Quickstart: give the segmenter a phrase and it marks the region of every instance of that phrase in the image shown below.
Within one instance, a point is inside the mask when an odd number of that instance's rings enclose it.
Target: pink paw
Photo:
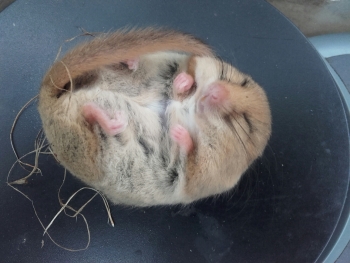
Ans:
[[[104,126],[103,127],[100,123],[101,126],[107,134],[113,136],[118,134],[122,132],[126,129],[127,125],[127,120],[123,112],[119,111],[118,111],[113,119],[111,119],[104,124]]]
[[[127,120],[123,112],[119,111],[115,114],[114,118],[111,119],[104,110],[103,110],[97,105],[93,103],[88,103],[83,106],[82,111],[85,118],[87,122],[88,122],[92,125],[96,123],[96,122],[99,124],[106,134],[113,136],[120,133],[124,131],[127,126]]]
[[[193,142],[188,131],[182,126],[178,124],[171,128],[170,134],[172,139],[179,144],[180,148],[180,149],[184,150],[187,155],[193,148]]]
[[[134,70],[134,71],[138,69],[139,60],[137,59],[130,59],[125,62],[128,66],[128,67],[130,70]]]
[[[191,75],[188,74],[184,72],[183,72],[178,75],[177,76],[174,80],[174,87],[177,91],[177,93],[182,93],[190,89],[192,86],[194,82],[194,80]]]

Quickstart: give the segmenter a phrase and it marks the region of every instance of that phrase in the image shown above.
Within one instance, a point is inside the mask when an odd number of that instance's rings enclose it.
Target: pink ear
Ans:
[[[103,110],[97,105],[93,103],[87,103],[83,106],[82,111],[83,115],[87,122],[93,125],[96,123],[98,123],[106,134],[112,136],[113,136],[120,133],[125,130],[125,129],[127,125],[127,120],[124,115],[123,112],[120,111],[115,114],[114,118],[111,119],[104,110]]]
[[[134,71],[138,69],[139,59],[130,59],[125,62],[128,66],[128,67],[130,70],[134,70]]]

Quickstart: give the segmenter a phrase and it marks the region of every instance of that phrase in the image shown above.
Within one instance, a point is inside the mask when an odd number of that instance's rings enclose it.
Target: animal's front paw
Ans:
[[[187,155],[193,148],[193,142],[191,137],[187,129],[186,129],[182,126],[178,124],[171,128],[170,134],[172,139],[179,144],[180,148],[180,149],[184,150]]]
[[[178,74],[173,83],[175,90],[176,88],[177,93],[183,93],[189,90],[192,86],[194,82],[194,80],[192,76],[184,72],[183,72],[179,74]]]

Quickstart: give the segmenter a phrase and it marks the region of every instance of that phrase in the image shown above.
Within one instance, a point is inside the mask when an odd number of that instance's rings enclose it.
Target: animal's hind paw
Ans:
[[[83,106],[82,111],[84,117],[86,121],[92,125],[96,123],[98,123],[106,134],[113,136],[120,133],[124,131],[128,124],[127,119],[124,113],[121,111],[116,112],[113,118],[110,118],[106,112],[97,105],[94,103],[88,103]]]
[[[180,148],[180,149],[184,150],[187,155],[193,148],[193,142],[191,137],[187,129],[186,129],[182,126],[178,124],[171,128],[170,134],[172,139],[179,144]]]

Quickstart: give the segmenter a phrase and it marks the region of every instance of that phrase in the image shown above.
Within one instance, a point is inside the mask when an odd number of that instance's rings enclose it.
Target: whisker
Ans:
[[[228,76],[229,76],[228,73],[231,67],[228,65],[224,63],[225,71],[225,80],[228,82],[230,82]]]
[[[231,78],[233,75],[234,68],[232,67],[230,67],[230,73],[228,81],[231,82],[232,82]]]
[[[230,114],[231,117],[234,118],[234,119],[238,124],[247,136],[253,145],[255,147],[256,147],[254,143],[254,142],[250,136],[250,133],[247,132],[241,124],[236,118],[234,115],[235,114]],[[242,117],[244,117],[244,115],[240,115],[235,111],[233,110],[236,114]]]
[[[224,63],[222,59],[220,59],[221,65],[221,71],[220,80],[223,80],[224,78]]]
[[[265,122],[260,120],[261,119],[258,119],[253,116],[249,116],[249,119],[253,119],[255,123],[256,122],[260,122],[258,123],[265,125],[271,124],[269,122]],[[244,118],[243,114],[239,114],[239,113],[235,111],[236,114],[239,115],[239,116]],[[225,110],[227,110],[226,108]]]
[[[224,109],[228,115],[232,117],[244,132],[247,136],[253,145],[255,147],[254,143],[251,137],[250,138],[250,133],[247,132],[242,125],[237,119],[230,111],[225,108]],[[243,114],[239,114],[238,112],[233,109],[230,110],[232,111],[236,114],[242,118],[244,118],[244,115]]]
[[[230,115],[227,115],[223,117],[223,119],[227,125],[228,125],[232,132],[233,131],[235,133],[244,149],[246,157],[248,157],[248,153],[245,145],[242,139],[234,126],[231,121]]]

